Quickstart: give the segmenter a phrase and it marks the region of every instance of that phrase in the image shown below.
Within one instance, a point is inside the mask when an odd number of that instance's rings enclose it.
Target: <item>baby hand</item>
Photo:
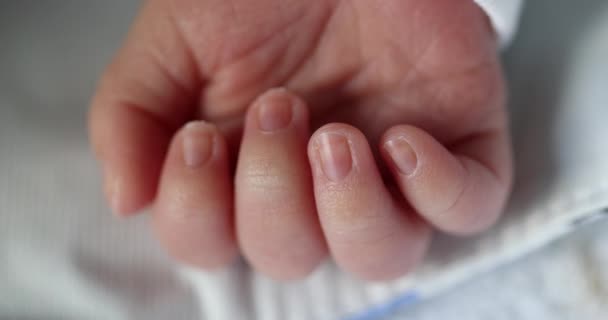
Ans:
[[[470,234],[484,230],[497,220],[507,197],[512,179],[511,156],[502,77],[494,35],[483,12],[470,0],[385,0],[381,1],[293,0],[152,0],[147,2],[124,46],[102,78],[90,115],[91,140],[104,169],[106,192],[114,211],[127,215],[153,203],[153,224],[162,243],[178,260],[207,269],[225,265],[240,251],[255,268],[276,278],[289,279],[305,276],[330,252],[339,266],[364,278],[383,281],[404,274],[423,257],[433,228],[454,234]]]

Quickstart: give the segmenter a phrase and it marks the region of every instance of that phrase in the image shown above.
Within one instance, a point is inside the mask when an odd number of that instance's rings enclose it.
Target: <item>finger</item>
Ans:
[[[213,125],[202,122],[191,122],[177,134],[173,141],[164,166],[158,195],[153,212],[153,224],[159,239],[172,255],[180,261],[203,268],[216,268],[230,262],[237,254],[232,221],[232,185],[226,143],[218,131]]]
[[[510,189],[511,181],[511,159],[507,132],[499,132],[476,136],[454,147],[451,152],[426,132],[415,127],[403,125],[391,128],[382,139],[382,154],[392,170],[394,176],[403,194],[412,207],[427,220],[439,229],[456,234],[470,234],[482,231],[492,225],[500,216]]]
[[[313,171],[315,195],[321,223],[332,254],[339,265],[343,268],[366,279],[373,280],[387,280],[408,272],[424,255],[430,239],[430,228],[402,205],[394,200],[382,180],[367,141],[361,132],[350,126],[339,124],[332,124],[319,129],[312,138],[308,148],[309,156]]]
[[[316,213],[313,194],[310,169],[306,155],[306,145],[309,134],[308,121],[308,111],[304,102],[283,89],[274,89],[263,95],[254,103],[247,116],[246,127],[240,153],[236,178],[236,200],[238,237],[242,251],[255,268],[278,279],[292,279],[302,277],[311,272],[326,255],[326,246]]]
[[[195,94],[200,86],[193,63],[189,57],[185,45],[181,42],[174,25],[165,10],[152,9],[151,1],[142,11],[122,49],[103,75],[93,101],[89,118],[91,142],[104,170],[105,189],[110,203],[114,211],[120,214],[131,213],[147,205],[154,197],[166,150],[173,134],[191,116]]]

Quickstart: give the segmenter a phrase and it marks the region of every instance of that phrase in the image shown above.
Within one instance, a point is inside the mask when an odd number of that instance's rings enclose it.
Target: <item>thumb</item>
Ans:
[[[411,126],[402,125],[389,129],[383,138],[382,155],[389,165],[402,193],[412,207],[422,216],[440,230],[455,234],[471,234],[483,231],[495,223],[503,209],[511,187],[512,173],[512,164],[509,138],[506,130],[494,131],[474,136],[448,150],[433,137],[421,129]]]

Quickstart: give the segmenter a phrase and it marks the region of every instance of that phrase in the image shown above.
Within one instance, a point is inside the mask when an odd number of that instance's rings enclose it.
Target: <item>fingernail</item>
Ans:
[[[289,94],[283,91],[278,91],[276,92],[264,97],[259,101],[260,104],[258,110],[258,122],[261,130],[267,132],[274,132],[285,128],[292,122],[293,110],[293,100],[289,95]]]
[[[191,122],[185,128],[183,142],[183,159],[186,165],[191,168],[197,168],[205,164],[212,154],[213,150],[213,135],[206,123],[202,122]]]
[[[333,133],[324,133],[318,139],[320,156],[322,169],[327,178],[335,182],[338,182],[344,179],[352,171],[352,156],[349,144],[347,138],[341,134]]]
[[[397,138],[387,142],[385,145],[385,148],[389,154],[393,162],[401,174],[408,176],[414,174],[417,168],[418,164],[418,159],[416,154],[411,146],[405,139],[401,138]]]

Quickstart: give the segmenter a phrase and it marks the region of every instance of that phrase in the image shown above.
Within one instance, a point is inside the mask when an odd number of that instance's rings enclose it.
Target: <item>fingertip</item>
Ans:
[[[157,236],[170,255],[180,262],[208,270],[216,269],[231,263],[237,255],[237,250],[233,226],[232,185],[229,173],[227,147],[224,139],[215,125],[202,121],[193,121],[182,127],[175,136],[171,144],[164,166],[157,199],[154,206],[152,223]]]
[[[382,281],[396,278],[412,270],[425,254],[431,234],[429,226],[416,217],[392,197],[381,176],[367,139],[358,129],[346,124],[333,123],[322,127],[314,134],[309,144],[309,156],[313,172],[316,200],[322,226],[332,254],[338,265],[347,271],[363,279],[373,281]]]
[[[493,168],[499,165],[494,162],[487,163],[467,154],[454,154],[428,133],[416,127],[405,125],[401,125],[389,129],[381,140],[381,154],[389,167],[403,195],[416,212],[442,231],[457,235],[472,235],[486,230],[496,222],[502,212],[508,191],[508,187],[502,184],[495,174]],[[488,149],[483,149],[484,152],[493,152],[503,147],[501,143],[492,139],[485,139],[482,144]],[[475,136],[462,143],[481,147],[480,140],[484,136]]]
[[[181,161],[180,165],[184,166],[191,169],[198,169],[210,162],[213,163],[221,163],[229,161],[228,156],[227,144],[223,136],[216,125],[202,120],[188,122],[178,133],[171,148],[174,156],[170,157],[173,161]]]
[[[309,134],[309,109],[305,101],[297,95],[285,88],[284,87],[270,89],[256,99],[249,110],[247,116],[248,121],[247,130],[245,130],[245,135],[252,131],[270,134],[285,130],[295,127],[302,136],[308,138]]]

